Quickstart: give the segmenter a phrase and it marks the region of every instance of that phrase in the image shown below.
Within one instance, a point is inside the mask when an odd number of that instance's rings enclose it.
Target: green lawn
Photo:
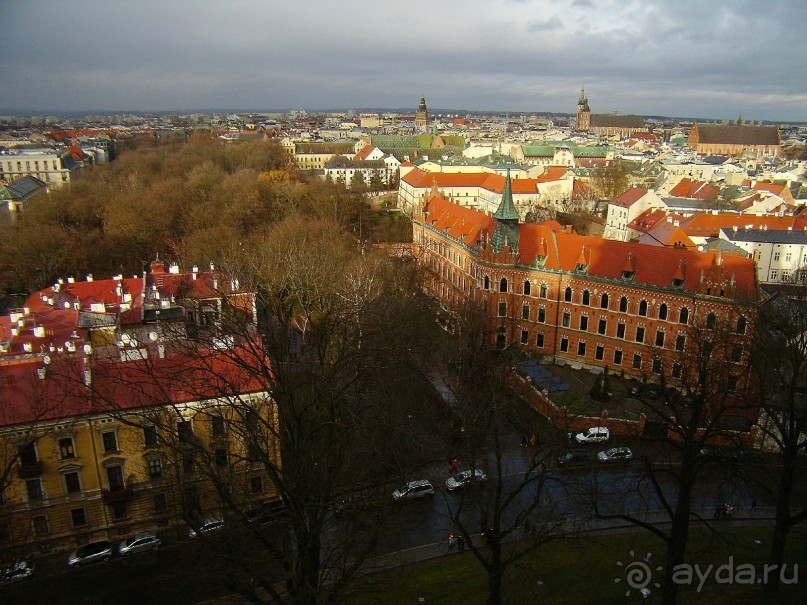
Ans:
[[[653,553],[650,565],[654,574],[649,587],[658,595],[658,590],[653,584],[662,574],[654,568],[663,565],[663,546],[659,540],[642,531],[631,531],[618,534],[593,536],[555,542],[544,546],[517,568],[513,568],[506,577],[505,603],[516,605],[532,603],[581,605],[616,605],[641,601],[638,594],[627,585],[625,567],[633,561],[641,561],[648,552]],[[454,554],[366,577],[342,602],[358,605],[384,604],[391,605],[424,603],[428,605],[482,605],[486,604],[487,576],[473,554]],[[761,528],[745,528],[714,535],[702,530],[693,534],[687,562],[700,564],[702,571],[709,564],[725,566],[733,556],[734,570],[740,564],[751,564],[760,572],[767,556],[769,531]],[[693,575],[693,586],[682,590],[681,604],[738,605],[803,605],[807,600],[807,575],[800,585],[789,586],[776,600],[763,596],[758,586],[714,584],[715,573],[711,572],[701,591],[697,591],[697,577]],[[787,554],[788,563],[800,562],[807,568],[807,529],[798,529],[792,533]],[[786,578],[792,578],[792,567],[788,567]]]

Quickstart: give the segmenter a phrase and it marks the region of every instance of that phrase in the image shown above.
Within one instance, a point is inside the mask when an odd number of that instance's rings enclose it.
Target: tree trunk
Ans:
[[[690,522],[692,482],[682,482],[670,530],[670,537],[667,544],[667,560],[664,575],[664,581],[662,589],[662,605],[676,605],[677,601],[678,587],[673,580],[676,567],[684,563]]]
[[[490,550],[491,554],[490,563],[488,570],[488,582],[489,588],[488,605],[502,605],[502,590],[504,569],[503,568],[501,558],[501,542],[499,538],[491,539]]]
[[[784,557],[784,551],[788,534],[791,527],[790,500],[792,492],[793,478],[795,469],[793,458],[783,451],[783,467],[779,482],[776,501],[776,515],[771,547],[768,559],[768,564],[774,567],[775,573],[769,574],[764,587],[765,593],[772,594],[778,592],[780,583],[780,572]]]

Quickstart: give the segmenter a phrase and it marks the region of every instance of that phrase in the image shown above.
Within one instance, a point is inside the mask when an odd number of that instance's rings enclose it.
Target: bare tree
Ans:
[[[763,410],[759,425],[765,442],[774,447],[778,453],[775,469],[769,469],[762,484],[772,496],[776,506],[776,514],[768,563],[781,571],[784,560],[784,551],[790,530],[807,518],[807,506],[797,498],[796,488],[802,482],[806,470],[802,458],[807,446],[807,304],[802,287],[791,286],[763,304],[756,331],[753,355],[754,368],[758,379]],[[767,592],[777,592],[780,582],[780,574],[773,573],[765,587]]]
[[[655,398],[647,396],[650,389],[643,390],[642,399],[648,417],[659,420],[668,426],[668,441],[675,454],[670,460],[671,464],[659,465],[647,458],[642,458],[643,474],[635,488],[639,498],[648,501],[648,508],[660,508],[669,520],[668,530],[655,519],[633,514],[603,512],[604,501],[595,498],[595,510],[600,518],[621,518],[646,529],[666,544],[666,558],[662,602],[666,605],[677,603],[677,586],[674,581],[675,568],[684,563],[690,528],[693,520],[709,523],[693,509],[693,499],[700,474],[708,460],[701,454],[705,447],[715,444],[735,445],[744,438],[750,438],[750,430],[755,414],[752,384],[747,381],[749,356],[743,348],[747,337],[737,332],[737,316],[719,318],[712,312],[696,318],[676,345],[677,354],[665,359],[661,350],[657,350],[651,373],[658,377]]]
[[[453,439],[459,455],[460,467],[471,473],[469,485],[447,500],[450,519],[488,575],[488,604],[495,605],[503,602],[505,572],[544,544],[557,537],[561,529],[561,518],[555,514],[548,491],[550,450],[535,443],[522,448],[515,457],[509,439],[522,402],[508,385],[513,366],[515,349],[496,350],[486,337],[487,320],[477,303],[470,301],[455,313],[454,332],[443,357],[456,379],[453,388],[454,426],[459,428]],[[474,469],[482,469],[487,475],[485,482],[477,479]],[[481,532],[482,541],[473,539]]]

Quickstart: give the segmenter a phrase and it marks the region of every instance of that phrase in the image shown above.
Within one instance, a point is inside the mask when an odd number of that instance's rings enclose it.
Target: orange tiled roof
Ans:
[[[539,250],[548,252],[544,266],[551,270],[573,271],[581,257],[587,262],[587,275],[620,280],[626,261],[635,262],[636,271],[633,281],[637,283],[660,287],[670,287],[674,277],[683,270],[686,274],[685,290],[697,291],[701,272],[710,271],[716,258],[714,253],[704,253],[691,249],[647,245],[633,242],[622,242],[554,230],[552,223],[527,223],[519,225],[519,253],[522,263],[532,265]],[[426,207],[432,211],[427,220],[431,225],[471,246],[480,239],[480,234],[491,234],[497,222],[489,215],[457,205],[443,198],[432,198]],[[756,269],[754,260],[739,256],[723,256],[722,261],[728,273],[733,275],[739,289],[751,292],[756,284]]]
[[[506,178],[500,174],[483,172],[465,173],[433,173],[419,169],[414,169],[404,176],[403,180],[410,185],[417,188],[430,188],[436,180],[437,188],[444,187],[477,187],[486,189],[492,192],[503,194]],[[548,174],[546,172],[537,179],[511,179],[511,190],[513,194],[526,194],[537,193],[537,184],[559,179],[551,177],[558,175],[563,176],[568,171],[560,168]]]

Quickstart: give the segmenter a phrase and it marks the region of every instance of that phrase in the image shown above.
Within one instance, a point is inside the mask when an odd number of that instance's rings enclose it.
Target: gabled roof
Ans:
[[[712,200],[716,199],[718,190],[715,186],[700,180],[692,180],[685,176],[669,192],[671,197],[705,199]]]
[[[733,124],[729,125],[717,124],[695,124],[698,140],[702,144],[762,145],[775,146],[782,144],[778,126],[755,126],[743,124]]]
[[[0,199],[6,199],[13,200],[23,198],[39,190],[45,190],[46,184],[38,178],[31,176],[25,176],[16,179],[10,182],[6,185],[0,185]]]
[[[638,201],[648,193],[648,189],[641,187],[631,187],[611,201],[610,203],[621,207],[628,208]]]

